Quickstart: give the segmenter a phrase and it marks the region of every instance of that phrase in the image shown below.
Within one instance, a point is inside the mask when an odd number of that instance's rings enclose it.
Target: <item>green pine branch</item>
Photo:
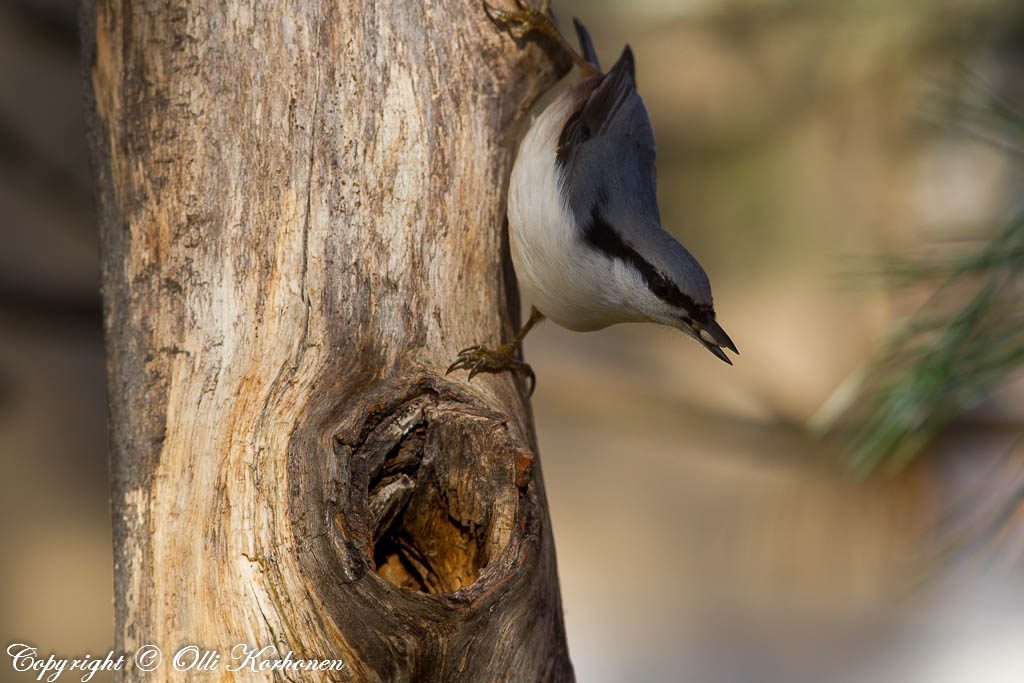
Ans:
[[[849,461],[856,471],[866,473],[880,467],[891,471],[903,468],[958,415],[987,397],[1024,365],[1024,208],[1003,225],[989,231],[977,245],[959,245],[956,254],[926,257],[885,257],[879,260],[879,271],[894,287],[931,287],[931,293],[924,304],[890,332],[874,357],[842,386],[812,421],[812,428],[847,431]],[[1024,150],[1024,115],[1004,101],[989,94],[976,78],[971,78],[963,100],[945,102],[955,128],[1010,151]]]

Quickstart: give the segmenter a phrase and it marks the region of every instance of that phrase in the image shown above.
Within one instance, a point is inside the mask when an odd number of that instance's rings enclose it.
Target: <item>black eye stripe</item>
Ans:
[[[709,306],[697,304],[692,298],[685,294],[668,278],[661,273],[641,255],[621,238],[612,226],[601,216],[598,201],[591,211],[590,220],[583,228],[583,236],[586,243],[613,259],[617,259],[632,266],[638,271],[649,290],[660,299],[673,306],[685,310],[690,318],[699,322],[710,318],[712,314]]]
[[[660,273],[657,273],[653,282],[647,282],[649,288],[655,296],[661,299],[666,300],[673,296],[672,286],[666,277]]]

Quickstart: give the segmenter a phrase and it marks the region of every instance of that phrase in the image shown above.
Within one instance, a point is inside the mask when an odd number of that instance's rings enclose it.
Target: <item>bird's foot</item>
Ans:
[[[512,356],[517,344],[509,343],[492,350],[481,345],[474,345],[461,350],[456,359],[447,369],[446,375],[456,370],[469,369],[469,381],[478,373],[483,372],[489,373],[513,372],[531,380],[529,392],[531,396],[536,385],[536,377],[530,365]]]
[[[515,0],[517,10],[505,10],[494,7],[486,0],[482,0],[485,11],[492,19],[508,26],[510,31],[517,39],[521,39],[529,33],[535,31],[545,34],[551,39],[579,66],[584,77],[599,75],[601,71],[572,47],[561,34],[555,25],[550,12],[551,0],[542,0],[539,8],[533,6],[526,0]],[[585,38],[589,43],[589,35]]]
[[[515,0],[517,10],[506,10],[493,7],[487,0],[483,0],[484,7],[489,16],[498,21],[507,25],[517,38],[521,38],[532,31],[539,31],[556,38],[559,34],[550,17],[550,8],[551,0],[543,0],[539,8],[532,7],[526,0]]]

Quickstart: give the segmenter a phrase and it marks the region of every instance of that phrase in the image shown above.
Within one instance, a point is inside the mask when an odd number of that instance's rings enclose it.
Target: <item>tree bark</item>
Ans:
[[[234,645],[275,646],[280,657],[344,659],[343,680],[570,680],[552,538],[526,387],[508,374],[444,379],[443,371],[460,347],[481,341],[496,344],[512,335],[520,313],[501,219],[515,136],[528,107],[569,65],[547,42],[515,40],[487,17],[480,2],[279,2],[263,4],[95,0],[81,9],[84,59],[90,84],[91,141],[99,198],[108,375],[115,557],[116,647],[130,654],[142,644],[158,644],[166,658],[156,677],[176,677],[169,657],[189,644],[229,654]],[[144,675],[129,663],[128,678]]]

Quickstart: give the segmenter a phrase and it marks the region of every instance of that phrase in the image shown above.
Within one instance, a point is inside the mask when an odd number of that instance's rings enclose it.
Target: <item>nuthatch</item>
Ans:
[[[581,80],[567,89],[538,116],[522,142],[511,175],[508,202],[508,220],[511,254],[520,285],[534,305],[529,319],[511,342],[492,350],[479,345],[463,349],[448,370],[470,369],[470,379],[479,372],[515,371],[534,379],[532,369],[512,355],[530,329],[545,317],[573,331],[590,331],[625,322],[654,322],[682,330],[720,359],[732,365],[722,347],[738,354],[736,346],[716,320],[709,279],[696,258],[661,227],[655,187],[655,142],[647,111],[636,89],[634,59],[628,44],[608,74],[602,74],[589,34],[578,20],[574,20],[583,55],[578,54],[562,37],[547,15],[549,0],[537,11],[516,0],[520,11],[503,11],[485,5],[492,17],[516,27],[523,34],[536,30],[547,34],[581,66]]]

